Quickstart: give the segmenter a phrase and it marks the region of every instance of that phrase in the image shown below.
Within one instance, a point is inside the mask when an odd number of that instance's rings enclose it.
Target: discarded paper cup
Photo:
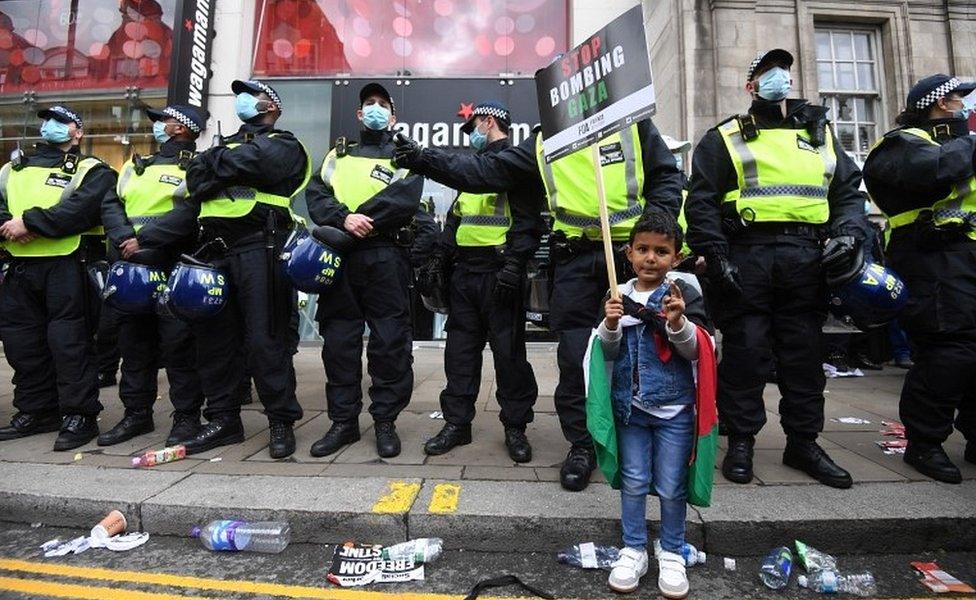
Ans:
[[[118,510],[112,510],[108,515],[101,520],[91,531],[91,537],[102,540],[105,540],[124,532],[127,526],[127,522],[125,516]]]

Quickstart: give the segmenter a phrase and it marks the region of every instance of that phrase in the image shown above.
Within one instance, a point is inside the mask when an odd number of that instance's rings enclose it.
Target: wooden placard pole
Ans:
[[[609,220],[609,214],[606,199],[602,170],[600,162],[599,147],[598,143],[591,144],[592,158],[596,175],[597,193],[598,197],[601,229],[611,298],[618,300],[619,295],[610,225]]]

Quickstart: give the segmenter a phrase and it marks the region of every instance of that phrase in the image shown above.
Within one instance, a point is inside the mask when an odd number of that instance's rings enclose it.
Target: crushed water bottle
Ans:
[[[706,553],[698,550],[692,545],[687,542],[683,544],[679,553],[685,561],[686,567],[698,564],[704,564],[706,560]],[[662,550],[659,538],[653,541],[654,558],[658,558]]]
[[[247,522],[239,520],[215,520],[202,528],[194,527],[190,536],[199,538],[203,546],[214,551],[241,551],[265,553],[279,553],[287,547],[290,541],[291,533],[290,525],[285,522]]]
[[[386,547],[381,550],[381,556],[383,560],[403,560],[412,557],[415,564],[424,564],[432,562],[442,555],[443,545],[443,540],[439,538],[420,538]]]
[[[846,593],[864,597],[870,597],[876,595],[877,591],[875,579],[872,573],[867,571],[858,573],[843,575],[832,569],[827,569],[812,573],[808,576],[798,576],[799,585],[823,594]]]
[[[557,562],[586,569],[600,569],[609,570],[619,557],[619,549],[612,546],[598,546],[590,542],[575,545],[569,548],[557,552]]]
[[[823,570],[836,570],[837,566],[836,559],[832,556],[805,544],[799,540],[795,540],[797,554],[799,558],[799,562],[809,574]]]
[[[789,548],[785,547],[779,547],[772,550],[765,558],[760,569],[759,576],[763,583],[768,587],[775,590],[782,589],[786,587],[789,581],[792,563],[792,554]]]

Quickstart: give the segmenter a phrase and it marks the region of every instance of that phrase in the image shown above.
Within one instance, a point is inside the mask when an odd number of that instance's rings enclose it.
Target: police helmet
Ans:
[[[155,267],[123,260],[114,263],[109,269],[102,294],[107,305],[125,314],[151,314],[154,310],[158,294],[165,288],[167,277],[165,270]]]
[[[886,325],[896,317],[908,300],[908,293],[905,283],[894,271],[879,264],[868,261],[860,261],[858,268],[845,279],[837,278],[828,278],[828,284],[830,288],[828,307],[832,314],[842,321],[850,323],[865,331]]]
[[[229,289],[229,279],[225,273],[212,265],[184,255],[171,272],[166,287],[159,296],[158,309],[161,314],[170,315],[188,322],[192,322],[212,318],[222,310],[228,299]]]
[[[344,251],[350,247],[354,240],[348,234],[334,227],[320,226],[310,230],[300,230],[293,233],[286,245],[281,257],[285,264],[285,272],[297,290],[308,293],[322,293],[339,278],[342,268]]]

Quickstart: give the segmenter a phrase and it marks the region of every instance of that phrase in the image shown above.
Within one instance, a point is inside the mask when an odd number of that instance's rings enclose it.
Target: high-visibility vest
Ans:
[[[410,173],[405,169],[397,169],[392,162],[392,158],[377,158],[347,155],[339,157],[335,149],[331,149],[323,162],[320,172],[321,178],[325,184],[332,187],[335,198],[351,212],[356,212],[361,205],[391,184],[404,178]]]
[[[564,232],[568,238],[585,237],[591,240],[602,240],[596,178],[591,148],[587,147],[549,163],[545,161],[542,146],[542,136],[538,135],[536,141],[537,162],[548,198],[550,212],[554,219],[553,230]],[[644,173],[640,143],[636,124],[597,142],[602,170],[612,240],[626,241],[633,226],[643,214],[644,201],[641,195],[644,181]]]
[[[238,218],[248,215],[258,203],[269,205],[291,211],[291,200],[304,190],[310,179],[312,173],[309,150],[302,144],[305,155],[305,170],[302,182],[290,195],[286,196],[265,192],[249,186],[234,186],[226,188],[223,196],[204,201],[201,205],[200,218]],[[238,142],[226,144],[226,148],[233,148],[242,144]],[[278,169],[281,165],[265,165],[269,169]],[[273,133],[268,137],[275,137],[279,134]]]
[[[454,214],[458,216],[460,221],[455,236],[456,244],[460,247],[477,247],[500,246],[506,244],[506,236],[513,223],[506,193],[489,193],[483,194],[461,193],[455,202],[453,209]]]
[[[154,221],[171,210],[186,198],[187,192],[184,169],[178,164],[151,164],[146,166],[141,174],[137,173],[133,163],[129,162],[123,168],[119,176],[116,188],[119,199],[123,202],[126,214],[137,233],[145,225]]]
[[[8,209],[11,215],[16,218],[22,217],[24,212],[32,208],[48,209],[71,196],[81,184],[86,174],[93,168],[104,163],[95,158],[90,157],[80,160],[73,174],[66,173],[61,165],[50,167],[28,166],[16,171],[9,162],[0,169],[0,189],[7,200]],[[10,240],[3,241],[3,246],[14,257],[48,257],[69,255],[79,248],[82,234],[75,234],[59,238],[50,238],[40,237],[25,244]],[[100,225],[84,233],[91,235],[100,235],[104,232]]]
[[[947,196],[937,201],[931,207],[915,209],[892,215],[885,214],[892,230],[913,224],[923,211],[931,211],[934,224],[938,226],[956,223],[972,222],[976,217],[976,174],[966,179],[956,182]],[[890,133],[885,136],[900,133],[916,136],[934,145],[940,145],[927,130],[919,128],[907,128]],[[976,229],[970,229],[966,234],[971,239],[976,240]],[[871,154],[880,144],[883,138],[871,149]]]
[[[760,129],[758,137],[747,141],[736,118],[718,127],[735,169],[737,177],[737,188],[725,194],[723,202],[734,202],[735,212],[746,222],[788,222],[823,224],[829,220],[830,210],[828,195],[837,162],[830,128],[825,125],[825,143],[816,148],[811,142],[811,135],[804,129]]]

